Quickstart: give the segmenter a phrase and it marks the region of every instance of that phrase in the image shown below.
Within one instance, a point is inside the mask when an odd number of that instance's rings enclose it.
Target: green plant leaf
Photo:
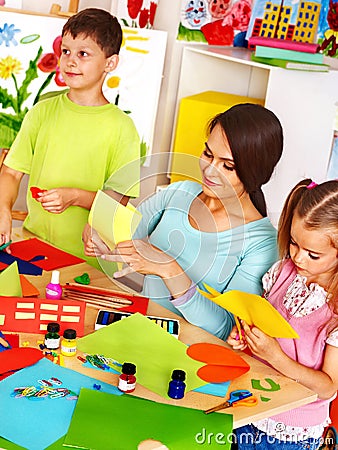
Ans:
[[[11,107],[15,110],[16,106],[16,100],[12,95],[8,93],[8,90],[0,87],[0,104],[2,104],[4,109]]]
[[[24,117],[28,110],[26,107],[23,112],[17,115],[13,115],[4,113],[0,113],[0,147],[5,148],[9,148],[12,144],[21,126]]]
[[[18,112],[22,111],[21,110],[21,107],[24,101],[31,95],[28,91],[28,87],[32,80],[33,80],[38,77],[37,67],[37,63],[42,53],[42,47],[40,46],[38,50],[38,52],[35,59],[34,60],[30,60],[28,69],[26,71],[26,75],[21,86],[18,90],[17,94],[18,100]]]
[[[49,74],[43,83],[38,91],[34,100],[33,105],[35,105],[40,99],[41,94],[45,88],[49,85],[52,79],[56,72],[54,71],[50,73]]]

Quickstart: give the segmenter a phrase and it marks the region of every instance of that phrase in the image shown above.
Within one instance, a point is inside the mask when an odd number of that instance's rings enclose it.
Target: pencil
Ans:
[[[2,346],[7,348],[11,346],[10,345],[4,338],[0,337],[0,345],[2,345]]]
[[[239,320],[238,316],[234,315],[234,319],[238,330],[239,339],[242,340],[243,338],[242,330]]]

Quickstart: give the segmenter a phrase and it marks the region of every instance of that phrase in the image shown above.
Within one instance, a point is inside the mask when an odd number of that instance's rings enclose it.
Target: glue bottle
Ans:
[[[52,273],[51,281],[46,287],[46,299],[52,299],[57,300],[61,298],[62,296],[62,288],[59,282],[60,272],[56,270],[55,269]]]
[[[186,386],[184,382],[186,375],[184,371],[182,370],[177,369],[172,371],[172,379],[169,383],[168,394],[169,397],[175,399],[180,399],[184,397],[185,388]]]
[[[134,364],[125,362],[122,366],[122,372],[120,376],[119,375],[118,385],[118,389],[126,393],[134,392],[136,384],[136,379],[135,375],[136,371],[136,367]]]

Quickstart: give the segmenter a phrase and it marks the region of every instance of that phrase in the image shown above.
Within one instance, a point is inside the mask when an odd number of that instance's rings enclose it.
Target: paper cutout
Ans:
[[[271,400],[271,398],[265,397],[261,395],[260,398],[262,402],[267,402]]]
[[[117,243],[131,239],[142,217],[140,213],[130,204],[124,206],[102,191],[99,190],[96,195],[91,209],[89,214],[88,221],[92,228],[96,230],[100,237],[110,249],[113,249]]]
[[[291,326],[273,306],[264,298],[258,295],[244,292],[236,290],[232,290],[224,293],[215,295],[216,291],[208,286],[205,286],[209,293],[199,290],[199,292],[233,314],[246,321],[249,326],[255,326],[271,337],[284,338],[299,338],[299,336]]]
[[[4,438],[9,440],[28,449],[43,450],[66,433],[77,401],[66,400],[66,398],[48,399],[41,401],[28,401],[24,398],[15,398],[10,395],[15,387],[33,385],[40,379],[58,378],[65,386],[79,395],[81,387],[92,389],[94,383],[100,383],[102,391],[117,395],[123,394],[114,386],[52,363],[44,358],[38,363],[17,372],[0,382],[1,401],[0,406],[0,435]],[[43,425],[47,420],[52,426],[44,427]]]
[[[0,274],[0,296],[9,296],[22,297],[22,290],[19,275],[17,262],[14,262],[3,271]]]
[[[5,352],[0,352],[0,374],[3,374],[12,371],[18,370],[34,364],[40,360],[43,356],[42,352],[34,348],[24,347],[22,348],[13,348]]]
[[[31,188],[30,186],[30,190],[31,192],[32,198],[37,199],[39,198],[39,193],[42,193],[48,191],[45,189],[41,189],[37,187],[32,186]]]
[[[198,343],[196,344],[192,344],[187,350],[187,354],[192,358],[196,360],[208,363],[209,364],[200,368],[197,373],[199,377],[208,382],[215,383],[219,383],[231,380],[247,372],[250,368],[249,364],[244,361],[243,358],[232,350],[219,345],[206,343]]]
[[[194,388],[194,392],[198,392],[210,395],[212,395],[220,397],[225,397],[228,391],[230,386],[230,382],[223,382],[219,383],[209,383],[205,385],[195,389]]]
[[[62,334],[65,329],[70,328],[75,329],[78,336],[83,336],[84,330],[85,303],[81,301],[69,300],[64,299],[56,300],[50,300],[39,298],[0,297],[0,321],[2,330],[5,331],[31,333],[42,333],[46,331],[48,322],[54,321],[60,323],[60,333]],[[50,316],[51,309],[55,310],[54,316]],[[72,308],[70,313],[68,307]]]
[[[36,238],[29,239],[13,243],[11,247],[12,256],[27,261],[44,270],[48,271],[84,262],[84,260],[57,248]],[[45,259],[37,260],[33,260],[37,256],[43,256]]]
[[[12,254],[9,254],[1,250],[0,255],[0,271],[5,269],[16,261],[18,265],[18,270],[20,274],[24,274],[37,276],[42,275],[42,269],[29,262],[13,256]]]
[[[213,365],[209,364],[204,366],[197,371],[198,376],[202,379],[207,382],[215,383],[219,383],[232,380],[242,375],[247,372],[250,368],[249,366],[245,368],[243,367],[233,367],[221,365]]]
[[[196,374],[197,370],[203,365],[189,358],[186,353],[187,346],[168,333],[158,325],[139,313],[135,313],[129,317],[102,328],[78,340],[77,345],[79,350],[91,354],[102,354],[107,357],[111,357],[120,362],[128,361],[134,363],[138,369],[136,374],[138,383],[163,397],[168,398],[167,393],[168,385],[173,370],[179,368],[186,372],[186,392],[206,384]]]
[[[275,382],[271,379],[269,378],[265,378],[265,380],[269,385],[271,387],[267,388],[263,386],[262,387],[261,381],[256,379],[252,379],[251,382],[252,388],[254,389],[266,391],[277,391],[281,389],[279,384]]]
[[[40,294],[39,290],[23,275],[21,274],[19,275],[20,279],[21,286],[22,292],[22,296],[25,297],[38,297]]]
[[[124,448],[137,449],[139,443],[150,438],[162,443],[172,450],[199,448],[203,442],[203,429],[207,432],[209,436],[223,435],[222,448],[231,449],[227,438],[232,431],[232,414],[215,414],[205,415],[202,411],[158,403],[126,395],[118,397],[104,393],[82,389],[63,445],[74,447],[99,450],[107,450],[107,442],[113,443],[110,448],[119,448],[119,443],[123,443]],[[214,438],[208,441],[208,449],[219,449],[220,445]],[[112,416],[114,425],[112,427]]]

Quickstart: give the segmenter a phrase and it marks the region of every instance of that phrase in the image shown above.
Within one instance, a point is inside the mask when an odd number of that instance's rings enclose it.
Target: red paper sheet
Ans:
[[[11,252],[12,256],[28,261],[44,270],[49,271],[68,266],[78,264],[84,262],[84,260],[68,253],[55,247],[36,238],[32,238],[26,240],[15,242],[11,244]],[[34,261],[31,260],[38,256],[44,256],[45,259]]]
[[[48,323],[53,322],[59,323],[60,327],[60,334],[63,334],[64,330],[70,328],[76,330],[77,336],[81,337],[84,333],[84,329],[85,303],[81,301],[69,300],[53,300],[38,298],[4,297],[3,295],[0,299],[0,327],[2,331],[44,334]]]

